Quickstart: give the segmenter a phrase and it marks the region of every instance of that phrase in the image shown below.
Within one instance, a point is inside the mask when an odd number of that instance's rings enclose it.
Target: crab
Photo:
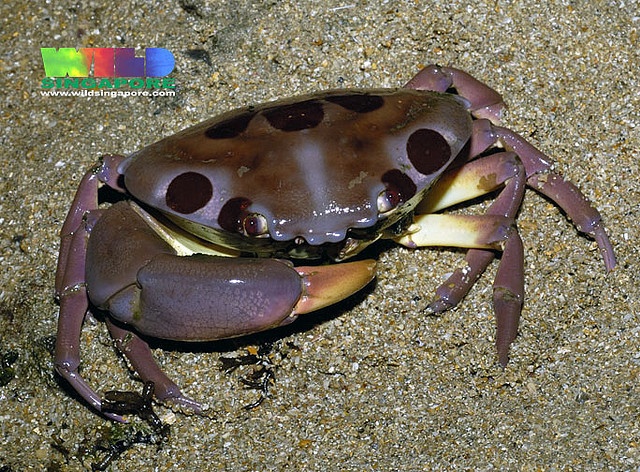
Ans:
[[[184,395],[156,364],[146,340],[150,338],[185,341],[209,341],[246,335],[291,323],[299,316],[331,305],[361,290],[375,277],[376,261],[360,257],[344,263],[378,240],[390,239],[408,248],[439,246],[469,248],[464,263],[437,289],[435,299],[425,310],[438,313],[457,305],[496,256],[501,255],[493,286],[497,358],[502,367],[508,363],[510,345],[515,340],[524,299],[524,249],[515,222],[527,186],[546,196],[566,213],[577,229],[595,240],[609,272],[617,263],[600,215],[576,186],[553,170],[553,161],[522,137],[498,124],[505,105],[497,92],[460,69],[432,65],[424,68],[401,89],[332,90],[234,110],[177,133],[128,156],[108,155],[84,175],[61,231],[61,246],[56,277],[56,293],[60,307],[55,356],[55,369],[84,400],[107,417],[123,422],[122,415],[102,411],[103,399],[80,375],[79,341],[86,311],[105,311],[105,321],[117,348],[125,355],[144,382],[153,382],[155,398],[199,411],[200,404]],[[444,209],[494,192],[498,194],[483,215],[443,213]],[[97,194],[102,184],[122,193],[123,199],[105,209]]]

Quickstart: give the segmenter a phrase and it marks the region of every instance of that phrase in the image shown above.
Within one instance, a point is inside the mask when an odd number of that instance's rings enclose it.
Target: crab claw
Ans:
[[[200,254],[185,257],[162,253],[156,255],[134,273],[133,282],[115,292],[105,269],[88,275],[89,294],[95,305],[110,312],[112,317],[135,328],[143,334],[157,338],[182,341],[209,341],[251,334],[291,323],[302,313],[307,313],[340,301],[364,287],[375,276],[373,260],[326,266],[294,268],[290,262],[276,259],[246,258],[227,258]],[[123,284],[119,278],[124,269],[116,272],[116,280]],[[91,283],[100,277],[103,284]],[[99,263],[91,257],[95,270]]]
[[[295,307],[293,314],[305,314],[326,307],[346,298],[366,286],[375,276],[376,262],[372,260],[359,261],[323,266],[310,266],[296,267],[296,271],[304,278],[304,292]]]

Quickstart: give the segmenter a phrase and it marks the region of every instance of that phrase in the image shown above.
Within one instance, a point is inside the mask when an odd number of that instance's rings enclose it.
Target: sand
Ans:
[[[557,161],[557,168],[579,185],[603,213],[620,264],[608,275],[593,242],[579,235],[558,209],[530,190],[518,218],[526,253],[526,302],[509,366],[503,370],[496,363],[491,288],[495,262],[461,305],[440,317],[426,317],[421,311],[448,273],[461,263],[463,252],[443,249],[414,251],[390,246],[380,250],[377,285],[337,308],[313,315],[290,328],[239,344],[223,343],[196,346],[195,351],[159,343],[155,352],[164,369],[182,386],[186,394],[207,404],[208,417],[188,416],[157,405],[156,411],[171,427],[171,436],[160,444],[136,444],[111,464],[110,470],[345,471],[386,470],[638,470],[640,459],[638,208],[640,203],[638,153],[640,147],[638,27],[638,2],[560,2],[548,7],[535,2],[412,2],[286,1],[101,3],[66,1],[2,4],[2,57],[0,213],[0,355],[16,376],[0,389],[0,468],[7,471],[84,470],[104,455],[93,451],[98,441],[145,429],[135,417],[130,426],[117,426],[90,411],[53,372],[52,348],[59,311],[52,292],[61,225],[82,173],[104,152],[130,153],[151,142],[233,107],[334,87],[393,87],[402,85],[427,63],[449,64],[467,70],[502,93],[509,107],[504,123],[523,134]],[[100,47],[167,48],[176,58],[174,97],[43,97],[41,47]],[[82,373],[98,391],[142,389],[114,350],[103,322],[87,319],[82,340]],[[241,407],[257,399],[257,392],[244,390],[236,373],[219,372],[219,357],[244,354],[247,347],[273,339],[276,382],[263,404],[250,412]]]

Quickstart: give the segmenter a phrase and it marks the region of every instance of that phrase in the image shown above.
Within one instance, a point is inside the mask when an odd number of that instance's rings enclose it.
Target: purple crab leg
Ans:
[[[486,213],[515,216],[520,205],[514,202],[523,200],[524,184],[547,196],[563,210],[579,231],[593,237],[600,249],[607,271],[611,271],[617,265],[613,249],[602,223],[601,215],[575,185],[552,170],[552,161],[517,133],[497,125],[505,106],[501,96],[491,88],[464,72],[456,69],[436,66],[427,66],[404,86],[408,88],[445,92],[452,87],[467,101],[470,113],[478,119],[474,121],[469,156],[469,161],[491,147],[501,144],[518,155],[524,167],[522,175],[505,182],[505,188]],[[522,243],[517,233],[507,240],[494,284],[494,308],[496,312],[498,328],[496,344],[501,365],[507,365],[509,346],[516,335],[522,302],[523,286],[523,264]],[[437,299],[427,307],[434,312],[441,312],[457,304],[468,292],[495,256],[495,252],[485,249],[471,249],[467,252],[465,268],[456,270],[448,280],[437,289]],[[434,191],[436,195],[433,202],[426,202],[418,211],[434,211],[453,204],[446,189],[441,192],[446,198]],[[455,170],[441,178],[442,188],[456,180]],[[474,190],[470,187],[456,197],[467,193],[467,199],[487,192],[481,192],[473,195]],[[474,166],[474,161],[463,168]]]
[[[506,148],[515,152],[520,158],[524,164],[528,186],[548,197],[562,209],[580,232],[587,234],[597,242],[605,264],[607,271],[611,271],[616,265],[616,258],[611,244],[602,224],[602,217],[580,190],[571,182],[556,172],[552,170],[552,161],[520,135],[510,129],[493,125],[489,120],[476,120],[474,124],[472,142],[472,147],[475,152],[482,152],[498,143],[503,143]]]
[[[86,382],[77,371],[80,363],[79,343],[83,321],[88,309],[88,301],[84,277],[85,261],[84,254],[86,250],[87,237],[90,230],[87,226],[85,220],[81,220],[78,227],[73,231],[63,236],[63,244],[67,245],[60,257],[65,256],[64,261],[60,261],[58,268],[62,267],[65,272],[57,275],[57,295],[60,306],[60,315],[58,325],[55,350],[55,367],[57,371],[74,389],[78,394],[97,410],[101,411],[101,397]],[[111,413],[104,413],[109,418],[117,421],[124,422],[123,416]]]
[[[524,299],[524,259],[523,244],[514,223],[511,234],[506,242],[493,284],[493,301],[497,328],[496,341],[499,362],[506,367],[510,346],[517,334],[520,315]],[[515,218],[523,200],[525,188],[525,176],[523,170],[508,181],[499,196],[488,209],[487,214],[493,214]]]
[[[89,234],[102,211],[97,209],[98,204],[97,197],[98,188],[101,183],[106,182],[118,189],[117,174],[114,170],[122,156],[105,156],[104,160],[84,175],[61,230],[61,245],[56,274],[55,290],[60,306],[60,310],[55,349],[55,369],[72,387],[78,394],[97,410],[101,411],[101,397],[86,382],[78,372],[80,361],[79,343],[83,322],[88,309],[88,300],[85,279],[85,256]],[[104,413],[106,417],[121,422],[125,421],[122,416],[110,413]]]
[[[104,183],[119,191],[124,190],[119,186],[118,179],[119,175],[115,169],[124,158],[123,156],[113,155],[107,155],[102,157],[101,162],[85,173],[81,181],[60,233],[61,240],[55,284],[56,296],[60,296],[70,284],[65,284],[65,280],[84,281],[84,266],[77,266],[75,275],[71,276],[70,271],[67,266],[71,263],[71,260],[77,257],[78,249],[72,242],[75,234],[79,231],[85,235],[86,232],[83,221],[87,212],[98,209],[98,187]]]
[[[404,86],[406,88],[444,92],[451,88],[455,88],[459,95],[469,101],[469,110],[476,118],[487,118],[494,122],[498,123],[506,106],[500,94],[488,86],[467,73],[458,69],[433,65],[429,65],[424,68]]]
[[[492,126],[497,139],[503,142],[507,148],[516,152],[523,161],[527,174],[527,185],[537,191],[547,196],[563,210],[579,231],[592,237],[598,245],[608,272],[616,266],[616,258],[610,241],[602,224],[602,218],[598,210],[594,208],[584,194],[571,182],[552,170],[548,158],[518,134],[506,128],[496,126]]]
[[[166,401],[186,407],[198,414],[201,413],[201,405],[197,402],[183,395],[179,388],[160,368],[157,364],[149,347],[149,345],[133,332],[120,328],[107,318],[107,326],[118,350],[127,357],[132,366],[134,371],[137,372],[145,383],[150,381],[154,383],[154,394],[159,401]]]
[[[496,344],[499,361],[503,366],[507,364],[509,348],[516,336],[524,295],[524,281],[523,274],[524,258],[522,242],[515,225],[514,219],[521,204],[525,188],[525,173],[521,162],[514,153],[500,153],[475,161],[460,169],[452,171],[459,180],[470,180],[473,176],[478,183],[483,176],[494,175],[493,185],[484,188],[480,185],[471,186],[472,196],[489,192],[504,183],[505,187],[484,215],[505,218],[514,223],[506,229],[507,233],[503,239],[502,256],[493,285],[493,301],[497,327]],[[456,270],[436,291],[437,298],[426,308],[432,312],[439,313],[455,305],[462,299],[484,271],[495,256],[494,250],[478,249],[470,249],[467,253],[465,266]],[[437,183],[434,189],[436,196],[439,192],[438,185],[447,186],[450,182],[445,174],[442,183]],[[477,233],[485,232],[488,228],[480,228]],[[420,215],[415,219],[420,222]]]
[[[81,252],[86,250],[86,241],[82,243],[78,238],[78,232],[84,237],[86,232],[83,222],[83,218],[88,211],[97,208],[97,194],[99,181],[94,168],[84,175],[62,228],[60,235],[61,240],[55,284],[56,297],[60,297],[68,287],[84,282],[84,263],[80,265],[76,264],[72,271],[70,266],[74,257],[73,250],[76,254],[79,250],[74,248],[82,247]]]

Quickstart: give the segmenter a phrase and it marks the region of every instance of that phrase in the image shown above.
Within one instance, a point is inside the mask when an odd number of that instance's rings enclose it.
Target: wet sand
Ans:
[[[104,152],[127,153],[222,111],[248,104],[334,87],[400,87],[426,63],[448,64],[467,70],[502,93],[510,109],[503,121],[557,160],[557,168],[578,185],[603,213],[620,265],[608,276],[593,242],[583,238],[550,202],[528,190],[518,221],[526,252],[526,301],[510,364],[503,371],[496,362],[491,287],[495,262],[458,308],[436,318],[420,313],[446,275],[461,263],[463,252],[443,249],[412,251],[392,246],[380,251],[378,282],[361,295],[281,331],[246,341],[246,345],[274,339],[275,384],[264,404],[249,412],[241,408],[256,399],[257,392],[244,390],[237,373],[220,373],[218,357],[244,354],[246,346],[222,343],[195,346],[195,353],[180,346],[158,344],[155,352],[163,368],[182,386],[186,394],[207,404],[209,417],[187,416],[156,405],[160,419],[171,424],[171,435],[161,446],[137,444],[111,465],[111,470],[217,470],[240,471],[287,470],[636,470],[640,466],[639,317],[638,235],[640,102],[637,3],[541,6],[536,2],[432,2],[212,2],[197,1],[101,6],[90,1],[2,5],[2,103],[0,203],[1,266],[0,311],[0,353],[17,375],[0,389],[0,468],[8,470],[83,470],[100,455],[90,453],[97,441],[144,428],[140,420],[121,428],[92,413],[53,373],[52,348],[58,313],[52,288],[60,227],[82,173]],[[40,83],[44,76],[40,47],[162,47],[175,54],[175,97],[42,97]],[[82,373],[98,391],[142,389],[114,350],[103,323],[88,319],[82,337]]]

